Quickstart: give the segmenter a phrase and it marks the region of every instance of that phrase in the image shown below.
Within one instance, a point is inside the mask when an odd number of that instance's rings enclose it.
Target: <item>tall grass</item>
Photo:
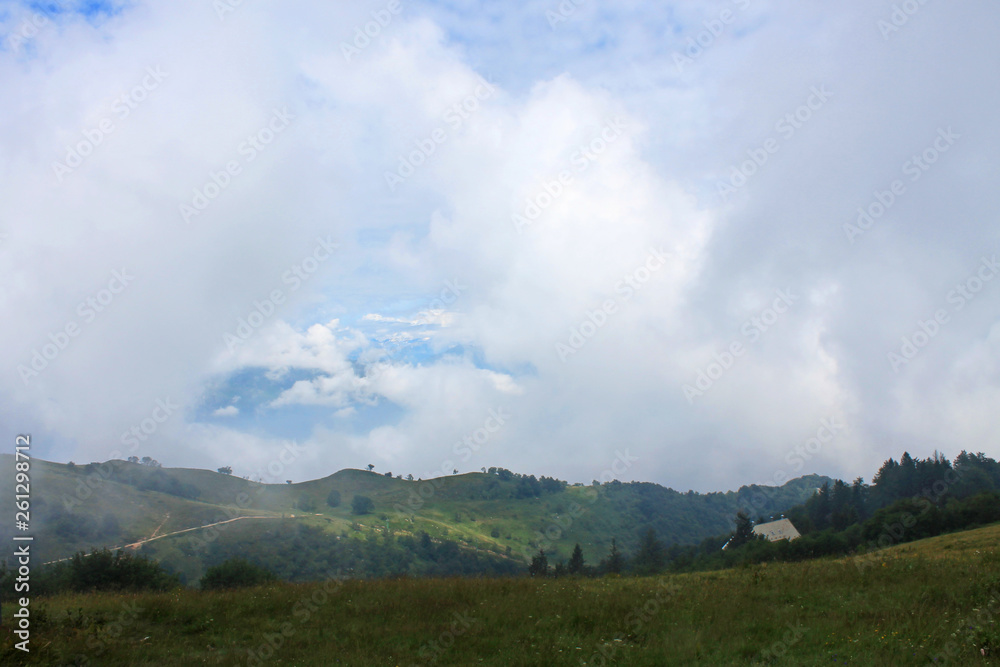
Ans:
[[[296,585],[280,584],[223,592],[178,591],[137,595],[73,595],[33,601],[32,653],[15,651],[5,608],[2,662],[6,664],[155,665],[591,665],[1000,665],[1000,638],[994,616],[1000,608],[1000,525],[916,542],[880,552],[878,559],[828,559],[799,563],[758,565],[724,571],[642,578],[562,579],[470,579],[343,581]]]

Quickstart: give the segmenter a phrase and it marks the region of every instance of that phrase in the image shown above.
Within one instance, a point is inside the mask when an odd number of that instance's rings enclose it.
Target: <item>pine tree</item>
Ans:
[[[856,513],[859,521],[863,521],[869,517],[868,506],[869,487],[864,482],[863,478],[859,476],[854,481],[851,488],[851,502]]]
[[[584,559],[580,545],[577,543],[574,548],[568,564],[568,570],[569,574],[582,574],[584,567]]]
[[[744,511],[739,511],[736,517],[736,532],[730,543],[730,547],[738,547],[755,539],[756,535],[753,530],[753,523],[749,516]]]
[[[807,501],[806,506],[813,526],[818,530],[824,530],[829,527],[831,508],[830,489],[828,483],[824,483],[820,490]]]
[[[910,456],[908,452],[904,452],[900,460],[899,468],[901,485],[899,491],[900,497],[908,497],[920,493],[917,462]]]
[[[616,540],[612,538],[611,546],[607,560],[603,564],[603,568],[607,573],[620,574],[624,566],[624,559],[618,550],[616,544]]]
[[[851,499],[851,488],[846,483],[836,478],[831,494],[830,508],[831,512],[831,521],[834,528],[839,531],[845,530],[847,526],[857,521],[857,514],[852,506]]]
[[[876,510],[888,505],[898,498],[900,486],[899,479],[899,464],[891,458],[885,461],[873,478],[871,495],[873,502],[871,509],[872,513]]]
[[[529,572],[530,576],[546,576],[548,573],[548,562],[545,554],[544,549],[540,549],[538,554],[532,557],[532,561],[529,567]]]
[[[633,560],[634,569],[641,574],[653,574],[662,570],[665,565],[666,558],[663,544],[657,539],[655,531],[650,527],[643,536],[640,542],[639,550]]]

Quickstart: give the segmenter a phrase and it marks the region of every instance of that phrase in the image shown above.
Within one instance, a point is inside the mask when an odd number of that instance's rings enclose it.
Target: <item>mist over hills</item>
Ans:
[[[577,542],[592,564],[605,556],[613,538],[622,549],[633,550],[641,534],[652,528],[666,545],[688,545],[729,531],[740,508],[757,516],[775,515],[803,502],[831,478],[815,475],[796,478],[779,487],[751,485],[732,491],[713,493],[679,492],[653,483],[613,481],[586,485],[499,469],[414,481],[367,470],[346,469],[323,478],[296,483],[266,484],[207,470],[162,467],[118,460],[80,465],[33,460],[32,464],[33,526],[37,553],[44,563],[66,558],[79,550],[132,546],[193,583],[207,567],[232,555],[258,555],[269,562],[289,564],[279,573],[292,580],[323,577],[338,569],[357,576],[520,572],[532,554],[543,548],[555,559],[566,558]],[[0,481],[1,493],[13,493],[9,474]],[[2,455],[3,468],[10,468],[14,457]],[[13,528],[4,526],[0,538],[9,538]]]

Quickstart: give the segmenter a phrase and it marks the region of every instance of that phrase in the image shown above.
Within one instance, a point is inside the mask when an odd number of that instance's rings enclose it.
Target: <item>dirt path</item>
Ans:
[[[157,535],[164,522],[166,522],[166,518],[154,532],[150,537],[119,547],[109,547],[110,551],[114,552],[120,549],[137,549],[144,544],[156,540],[180,534],[230,523],[241,520],[250,519],[271,519],[296,518],[296,514],[289,517],[275,516],[243,516],[190,528]],[[73,557],[69,557],[43,563],[45,565],[69,560]],[[299,514],[299,519],[303,516]]]
[[[168,512],[164,519],[161,523],[153,532],[150,536],[150,539],[156,537],[160,530],[169,518],[170,514]]]
[[[142,545],[149,542],[171,536],[202,529],[225,524],[246,519],[280,519],[283,517],[267,516],[243,516],[190,528],[163,534],[164,535],[154,536],[126,545],[121,548],[126,548],[137,549]],[[293,519],[295,515],[291,515]]]

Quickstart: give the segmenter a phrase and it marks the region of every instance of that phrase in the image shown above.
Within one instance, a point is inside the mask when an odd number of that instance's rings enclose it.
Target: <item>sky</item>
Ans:
[[[847,2],[526,0],[518,3],[404,0],[341,3],[220,0],[1,2],[0,13],[0,439],[31,433],[33,456],[66,463],[149,456],[170,467],[220,468],[267,482],[304,481],[354,467],[424,478],[496,466],[575,482],[640,480],[705,492],[776,483],[810,472],[866,481],[888,457],[974,451],[1000,458],[1000,264],[998,26],[1000,7],[991,2]]]

